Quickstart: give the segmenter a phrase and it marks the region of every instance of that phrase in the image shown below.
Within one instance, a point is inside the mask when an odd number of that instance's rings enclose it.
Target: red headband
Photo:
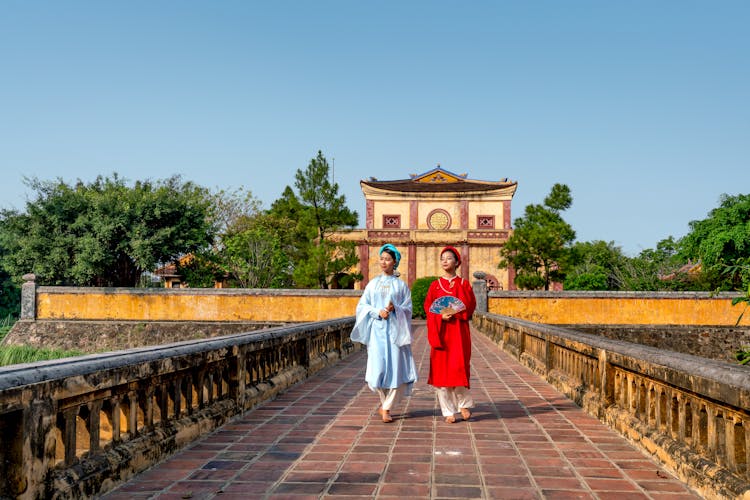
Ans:
[[[457,261],[457,265],[460,265],[461,261],[461,257],[460,254],[456,248],[451,246],[446,246],[441,250],[440,255],[442,255],[445,251],[449,251],[453,253]]]

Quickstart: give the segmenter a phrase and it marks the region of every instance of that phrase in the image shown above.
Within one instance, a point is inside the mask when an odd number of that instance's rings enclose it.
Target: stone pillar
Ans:
[[[598,389],[603,407],[607,407],[616,403],[615,398],[614,375],[614,369],[607,359],[609,359],[607,351],[604,349],[600,349],[598,356],[598,369],[599,385]]]
[[[485,279],[485,273],[480,271],[476,271],[473,276],[478,279],[472,282],[472,286],[476,301],[476,312],[487,313],[488,311],[487,283]]]
[[[20,320],[35,320],[36,316],[36,290],[35,275],[32,273],[23,275],[22,279],[26,282],[23,283],[21,293],[21,309]]]

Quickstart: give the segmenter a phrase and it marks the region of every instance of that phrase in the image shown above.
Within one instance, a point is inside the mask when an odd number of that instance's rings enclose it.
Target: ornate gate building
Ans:
[[[455,174],[438,167],[419,175],[413,174],[408,179],[383,181],[372,178],[360,182],[366,203],[366,228],[338,234],[343,239],[357,242],[359,254],[359,271],[364,279],[355,286],[362,290],[369,280],[380,272],[377,252],[384,243],[391,243],[397,246],[403,255],[398,271],[409,286],[419,277],[440,275],[439,250],[446,245],[452,245],[461,252],[462,262],[458,274],[471,281],[473,272],[480,271],[487,273],[488,285],[493,289],[514,290],[512,270],[498,269],[500,259],[499,250],[505,243],[511,233],[511,202],[517,188],[517,183],[506,178],[498,181],[485,181],[466,178],[468,174]]]

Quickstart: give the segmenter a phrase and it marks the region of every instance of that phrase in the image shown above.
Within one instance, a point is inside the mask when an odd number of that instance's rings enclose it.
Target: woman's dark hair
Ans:
[[[395,253],[391,250],[389,249],[385,249],[380,253],[386,253],[390,255],[393,259],[395,261],[397,260],[396,257]]]

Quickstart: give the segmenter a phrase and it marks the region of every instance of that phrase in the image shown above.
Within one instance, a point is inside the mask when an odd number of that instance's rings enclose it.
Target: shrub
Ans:
[[[412,285],[411,289],[413,309],[413,318],[419,318],[424,319],[426,318],[426,314],[424,310],[424,304],[430,284],[438,278],[434,276],[429,276],[416,279]]]

